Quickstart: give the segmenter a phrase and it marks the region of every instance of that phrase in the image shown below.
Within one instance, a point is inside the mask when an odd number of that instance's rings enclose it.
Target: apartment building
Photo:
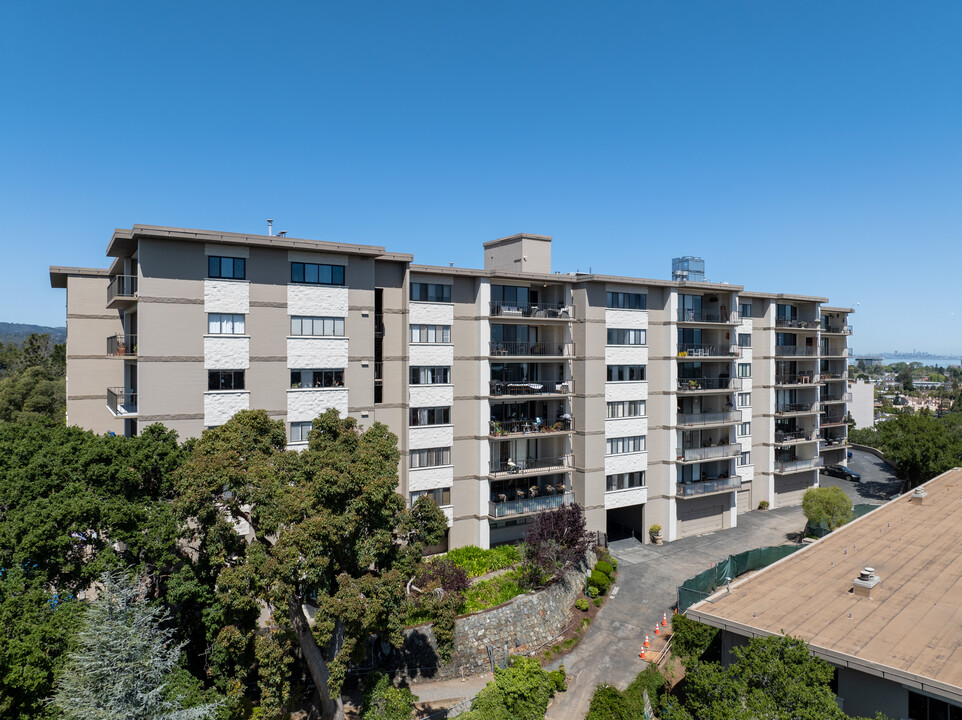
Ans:
[[[417,265],[410,254],[388,252],[383,247],[139,225],[115,231],[108,245],[109,269],[51,267],[51,285],[67,290],[68,422],[96,431],[131,434],[157,421],[188,437],[223,423],[239,410],[259,407],[287,425],[290,448],[304,447],[312,418],[330,407],[357,418],[362,426],[383,421],[399,436],[399,491],[410,501],[429,493],[449,517],[449,546],[517,541],[536,512],[576,502],[584,507],[590,527],[617,536],[633,534],[646,541],[650,524],[661,524],[667,541],[737,524],[737,516],[766,500],[773,506],[799,503],[802,491],[817,484],[822,462],[845,462],[848,308],[826,308],[827,298],[748,292],[736,285],[552,272],[550,237],[523,233],[485,243],[481,269]]]

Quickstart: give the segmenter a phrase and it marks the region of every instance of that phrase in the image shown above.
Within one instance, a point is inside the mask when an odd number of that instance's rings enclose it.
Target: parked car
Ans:
[[[860,481],[861,477],[860,474],[843,465],[831,465],[820,468],[820,472],[831,476],[843,479],[848,479],[856,482]]]

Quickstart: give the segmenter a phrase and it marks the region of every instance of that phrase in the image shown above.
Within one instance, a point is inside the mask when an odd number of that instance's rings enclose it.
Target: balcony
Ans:
[[[137,356],[137,335],[123,335],[119,334],[107,337],[107,349],[106,354],[109,356]]]
[[[505,318],[539,318],[557,320],[569,320],[573,318],[573,307],[562,303],[545,303],[529,304],[498,302],[490,302],[490,315]]]
[[[677,416],[677,424],[680,426],[697,426],[716,425],[733,424],[741,422],[742,418],[742,411],[727,411],[723,412],[713,412],[691,413],[690,414],[680,413]]]
[[[826,415],[819,415],[819,427],[826,427],[846,424],[846,419],[844,415]]]
[[[814,357],[818,355],[817,347],[813,346],[787,345],[775,346],[775,357]]]
[[[384,328],[383,313],[375,313],[374,318],[374,334],[375,338],[384,338]]]
[[[741,378],[734,378],[722,377],[720,378],[679,378],[677,384],[679,393],[706,393],[716,391],[720,391],[724,392],[738,390],[742,389],[743,383]]]
[[[509,381],[491,380],[490,385],[490,396],[531,396],[567,394],[572,393],[572,382],[541,382]]]
[[[776,375],[775,384],[779,386],[804,385],[810,385],[820,382],[819,376],[812,373],[801,373],[793,375]]]
[[[115,387],[113,388],[107,388],[107,405],[112,414],[116,416],[127,416],[137,414],[137,392],[134,390],[127,390],[122,387]]]
[[[818,403],[781,403],[776,405],[776,415],[795,414],[805,414],[818,412]]]
[[[677,458],[677,462],[684,463],[699,462],[711,460],[736,458],[741,455],[742,449],[741,444],[727,444],[723,445],[699,447],[695,448],[683,448]]]
[[[787,432],[775,431],[775,444],[779,445],[796,444],[813,440],[813,430],[807,431],[799,431]]]
[[[819,321],[815,320],[803,320],[784,318],[777,318],[775,324],[777,328],[783,328],[805,330],[817,330],[821,327]]]
[[[822,328],[822,332],[829,334],[850,335],[853,331],[853,326],[849,325],[834,326],[832,325],[827,325]]]
[[[676,496],[685,498],[700,496],[740,489],[742,482],[742,478],[736,475],[727,477],[711,478],[699,481],[682,483],[676,483]]]
[[[574,501],[574,492],[564,492],[554,494],[516,500],[493,501],[489,503],[489,517],[496,518],[536,513],[556,509],[565,505],[572,505]]]
[[[527,357],[531,356],[540,357],[569,357],[573,355],[573,344],[567,343],[537,342],[517,342],[493,341],[489,343],[489,355],[499,357],[508,356]]]
[[[739,322],[737,312],[730,312],[723,315],[717,311],[696,310],[678,309],[678,322],[683,323],[718,324],[735,324]]]
[[[819,373],[819,382],[822,383],[834,381],[838,381],[847,380],[847,377],[841,373],[825,371],[824,370]]]
[[[129,275],[117,275],[110,278],[107,290],[107,309],[114,309],[127,307],[136,302],[138,289],[138,277]]]
[[[822,466],[822,458],[816,457],[814,458],[793,460],[791,461],[776,461],[774,465],[774,472],[777,474],[785,474],[814,469]]]
[[[499,438],[504,437],[563,432],[570,432],[574,427],[574,418],[558,418],[554,423],[549,425],[540,418],[535,418],[505,421],[491,421],[489,425],[489,436]]]
[[[843,393],[839,395],[833,395],[820,397],[820,402],[825,403],[847,403],[852,401],[852,393]]]
[[[838,449],[845,449],[848,444],[847,438],[842,437],[821,438],[819,447],[820,451]]]
[[[822,357],[843,357],[847,358],[853,356],[853,352],[851,348],[844,347],[838,348],[827,346],[822,349],[821,353]]]
[[[541,458],[530,458],[526,460],[491,461],[489,468],[489,475],[496,477],[505,475],[518,476],[543,474],[547,472],[556,472],[571,466],[571,455],[563,455],[559,457]]]
[[[681,343],[678,347],[678,358],[729,358],[740,356],[740,347],[736,345],[726,344],[703,344]]]

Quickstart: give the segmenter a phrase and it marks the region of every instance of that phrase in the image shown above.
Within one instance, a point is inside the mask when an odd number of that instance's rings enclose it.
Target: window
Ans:
[[[641,417],[646,415],[646,400],[638,400],[636,401],[629,401],[607,402],[607,418]]]
[[[242,258],[237,258],[208,256],[208,278],[246,279],[246,260]]]
[[[291,336],[345,336],[345,322],[343,317],[317,317],[291,316]]]
[[[750,422],[745,422],[737,425],[737,436],[746,436],[751,434]]]
[[[413,469],[425,467],[431,467],[451,465],[451,451],[450,447],[437,448],[414,450],[410,451],[410,468]]]
[[[529,304],[529,289],[524,287],[491,285],[491,302],[498,306],[527,308]]]
[[[425,366],[414,366],[410,368],[410,384],[450,384],[450,366],[435,366],[431,367]]]
[[[447,285],[430,283],[412,282],[410,285],[410,299],[413,301],[451,303],[451,285]]]
[[[740,456],[736,460],[736,466],[745,466],[751,464],[750,457],[750,452],[742,452]]]
[[[647,305],[647,295],[642,293],[611,292],[607,292],[607,308],[620,309],[646,309]]]
[[[645,471],[639,471],[635,472],[608,475],[606,479],[606,490],[611,491],[627,489],[637,487],[645,487],[646,483],[645,475]]]
[[[412,506],[421,495],[426,495],[432,499],[438,506],[451,505],[450,496],[450,488],[439,488],[437,489],[411,492],[410,497]]]
[[[646,365],[607,365],[607,382],[634,381],[644,381],[646,378]]]
[[[447,325],[410,325],[411,336],[410,343],[451,343],[451,326]]]
[[[738,313],[741,318],[751,318],[752,314],[752,303],[740,303],[738,306]]]
[[[412,427],[419,426],[442,425],[450,424],[450,407],[429,407],[427,408],[411,408],[409,415],[409,425]]]
[[[308,442],[308,434],[312,428],[312,422],[308,421],[304,422],[290,422],[290,443],[297,443]]]
[[[741,378],[751,378],[751,363],[737,363],[737,376]]]
[[[737,407],[751,407],[751,393],[737,393]]]
[[[751,333],[737,333],[737,343],[739,347],[751,347]]]
[[[245,315],[241,314],[228,314],[208,313],[208,334],[234,334],[243,335],[245,332]]]
[[[612,438],[607,440],[607,455],[613,455],[646,451],[646,436],[641,435],[618,438]]]
[[[332,388],[343,387],[344,383],[344,369],[293,369],[291,372],[291,389],[304,388]]]
[[[343,286],[345,282],[345,267],[340,265],[291,262],[291,282],[296,283]]]
[[[208,371],[208,391],[225,390],[244,390],[245,386],[245,371],[241,370],[233,371],[229,370]]]
[[[908,717],[912,720],[962,720],[962,708],[954,704],[950,705],[946,701],[936,698],[909,691],[908,696]]]
[[[642,329],[607,329],[607,345],[646,345],[646,331]]]

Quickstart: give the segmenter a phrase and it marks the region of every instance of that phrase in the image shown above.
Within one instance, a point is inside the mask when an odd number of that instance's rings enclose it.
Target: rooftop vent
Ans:
[[[924,501],[927,496],[927,492],[921,487],[915,489],[910,497],[910,504],[923,505]]]
[[[875,574],[874,568],[866,567],[860,571],[858,577],[854,579],[852,592],[855,596],[868,598],[872,598],[872,589],[880,582],[880,578]]]

